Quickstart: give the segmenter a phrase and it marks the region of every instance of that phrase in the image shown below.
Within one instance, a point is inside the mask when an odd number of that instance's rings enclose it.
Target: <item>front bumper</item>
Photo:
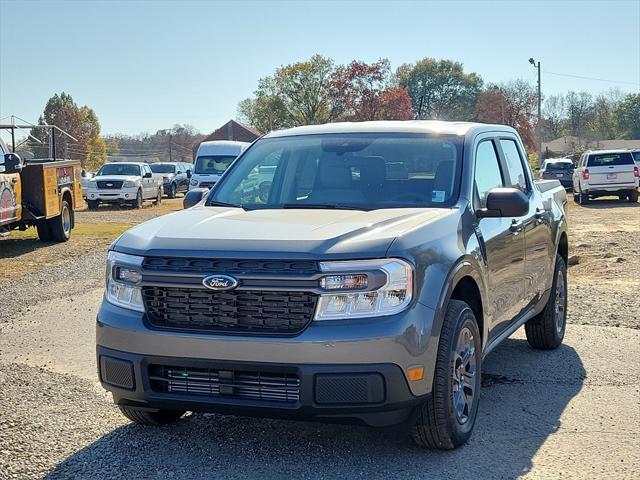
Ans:
[[[93,200],[107,203],[110,202],[135,201],[139,187],[130,187],[132,188],[108,189],[88,189],[84,191],[84,197],[88,200]]]
[[[135,377],[135,388],[127,389],[103,382],[103,386],[113,393],[115,403],[152,408],[179,409],[277,417],[356,421],[372,425],[385,425],[402,422],[431,391],[437,347],[437,337],[431,336],[435,312],[419,303],[401,314],[373,319],[313,322],[296,337],[216,335],[155,330],[145,325],[144,314],[117,307],[103,300],[97,319],[97,336],[98,364],[101,354],[131,363]],[[296,373],[300,381],[300,399],[293,404],[214,396],[188,396],[154,391],[149,380],[149,364],[262,372],[269,371]],[[372,374],[380,376],[383,395],[373,395],[372,402],[351,402],[336,404],[322,404],[318,402],[317,382],[320,374],[356,375],[353,382],[362,386],[368,383],[362,378]],[[407,369],[414,366],[424,366],[424,379],[410,382],[406,376]]]

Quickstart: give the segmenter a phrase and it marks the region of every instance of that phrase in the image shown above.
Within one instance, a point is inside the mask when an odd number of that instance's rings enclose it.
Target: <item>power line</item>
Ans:
[[[592,77],[584,76],[569,74],[546,71],[543,71],[543,73],[558,76],[574,78],[589,80],[604,82],[622,84],[640,86],[640,83],[623,81],[612,80]]]

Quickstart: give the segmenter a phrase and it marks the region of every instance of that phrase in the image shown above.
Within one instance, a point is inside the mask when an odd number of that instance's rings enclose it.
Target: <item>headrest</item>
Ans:
[[[318,174],[318,183],[323,188],[345,189],[351,187],[352,179],[351,167],[344,161],[346,160],[342,158],[325,158],[320,160]]]

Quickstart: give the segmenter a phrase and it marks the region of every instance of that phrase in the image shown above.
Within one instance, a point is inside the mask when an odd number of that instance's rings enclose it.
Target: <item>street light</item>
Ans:
[[[541,108],[541,66],[540,61],[536,62],[533,58],[529,58],[529,63],[535,68],[537,68],[537,72],[538,106],[538,119],[536,128],[537,140],[538,166],[541,166],[542,162],[542,138],[541,123],[542,119]]]

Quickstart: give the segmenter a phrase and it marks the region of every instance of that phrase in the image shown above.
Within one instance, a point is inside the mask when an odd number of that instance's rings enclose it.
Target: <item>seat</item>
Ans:
[[[351,167],[345,158],[326,157],[320,159],[318,166],[318,171],[316,183],[313,190],[307,198],[307,203],[363,203],[365,198],[362,192],[353,188]]]
[[[445,160],[438,163],[435,174],[433,187],[433,191],[442,191],[446,194],[443,201],[447,201],[453,189],[454,169],[454,162],[450,160]]]

